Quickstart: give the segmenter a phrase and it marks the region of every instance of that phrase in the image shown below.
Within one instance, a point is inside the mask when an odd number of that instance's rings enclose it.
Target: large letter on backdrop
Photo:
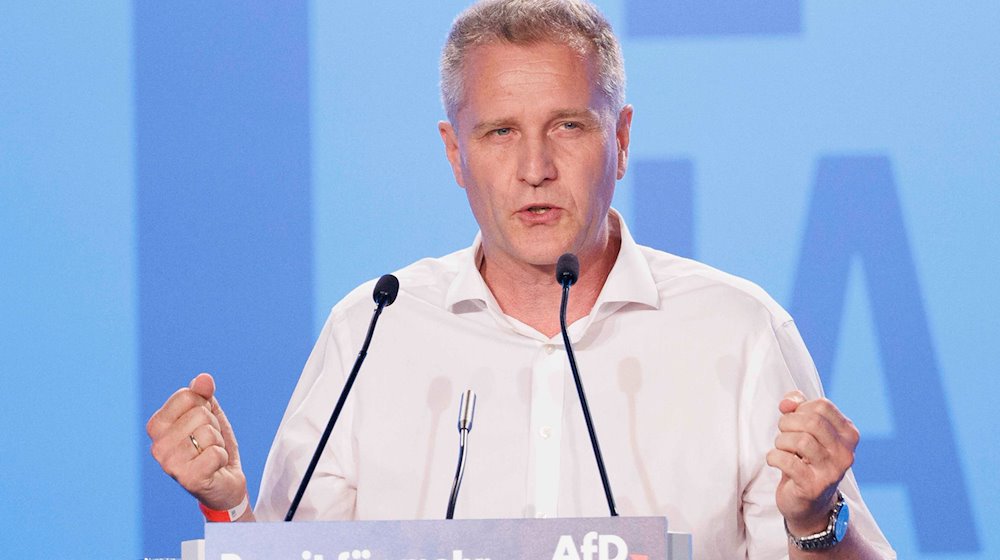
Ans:
[[[861,482],[901,484],[908,490],[919,546],[922,552],[976,552],[980,548],[944,395],[938,367],[889,160],[884,157],[853,157],[825,157],[820,160],[803,242],[791,307],[827,388],[838,339],[851,260],[858,257],[864,265],[887,391],[895,435],[887,438],[862,438],[856,470]]]

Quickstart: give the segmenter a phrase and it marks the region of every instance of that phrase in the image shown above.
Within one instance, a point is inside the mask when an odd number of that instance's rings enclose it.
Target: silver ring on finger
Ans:
[[[198,442],[198,441],[193,434],[189,434],[189,439],[199,455],[202,451],[202,449]]]

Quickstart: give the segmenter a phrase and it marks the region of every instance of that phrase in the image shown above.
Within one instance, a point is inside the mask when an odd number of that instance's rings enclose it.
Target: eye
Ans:
[[[505,136],[510,134],[511,130],[510,128],[498,128],[493,131],[493,134],[497,136]]]
[[[575,122],[566,122],[562,124],[562,127],[567,130],[572,130],[580,128],[580,124]]]

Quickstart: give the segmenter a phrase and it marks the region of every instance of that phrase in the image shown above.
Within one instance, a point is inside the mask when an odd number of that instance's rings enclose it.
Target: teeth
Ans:
[[[551,208],[548,207],[532,207],[528,209],[530,210],[529,211],[535,214],[542,214],[546,212]]]

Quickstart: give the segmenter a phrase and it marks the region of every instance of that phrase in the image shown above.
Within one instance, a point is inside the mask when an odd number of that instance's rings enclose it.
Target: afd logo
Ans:
[[[648,560],[647,555],[629,554],[627,543],[619,536],[610,534],[600,535],[596,532],[589,532],[584,535],[582,543],[578,546],[571,535],[562,535],[557,544],[552,560],[626,560]]]

